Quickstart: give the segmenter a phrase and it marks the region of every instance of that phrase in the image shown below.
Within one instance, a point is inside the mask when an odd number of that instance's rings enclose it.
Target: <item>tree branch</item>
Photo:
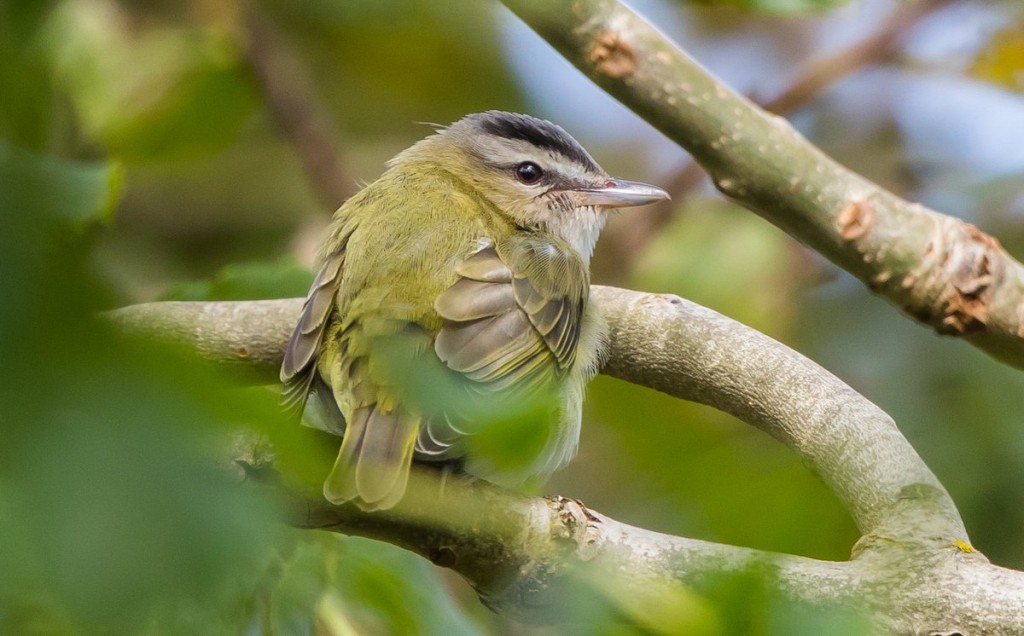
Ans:
[[[891,522],[890,516],[904,514],[909,498],[930,509],[943,534],[952,539],[967,540],[957,509],[942,486],[901,434],[889,416],[818,365],[767,336],[715,312],[675,296],[649,294],[594,285],[591,298],[605,310],[612,332],[604,373],[726,411],[772,435],[789,446],[835,490],[864,534],[874,532]],[[187,344],[208,360],[251,369],[260,382],[275,382],[286,341],[301,309],[302,299],[241,302],[168,302],[137,305],[110,313],[125,331],[145,333]]]
[[[1024,632],[1024,574],[992,566],[970,546],[959,517],[948,496],[884,413],[812,362],[771,339],[710,310],[678,298],[595,286],[592,297],[605,309],[613,332],[605,373],[730,411],[788,444],[838,492],[864,533],[849,562],[837,563],[768,553],[660,534],[622,524],[566,498],[529,498],[453,475],[440,482],[435,471],[416,469],[406,498],[391,512],[365,513],[352,506],[333,506],[321,498],[319,484],[305,484],[275,472],[273,451],[258,437],[244,438],[233,458],[244,466],[250,483],[273,491],[287,507],[294,525],[361,535],[393,542],[464,575],[490,607],[525,620],[548,621],[556,618],[565,595],[599,584],[589,592],[625,602],[679,584],[698,588],[713,573],[740,572],[754,568],[790,598],[822,608],[851,608],[870,612],[884,630],[903,633],[958,630],[962,633],[1010,634]],[[107,314],[122,330],[186,344],[210,361],[248,372],[248,381],[273,382],[287,337],[301,307],[302,299],[200,303],[167,302],[126,307]]]
[[[904,35],[924,18],[958,0],[925,0],[901,4],[884,19],[876,30],[863,39],[832,54],[815,59],[801,69],[797,76],[786,89],[769,101],[759,103],[763,109],[780,115],[801,108],[815,98],[827,87],[839,79],[866,67],[881,62],[893,54]]]
[[[800,70],[788,86],[769,101],[755,100],[762,109],[782,115],[805,106],[833,83],[872,64],[876,64],[893,55],[903,36],[924,18],[958,0],[931,0],[927,2],[902,4],[891,12],[867,37],[831,54],[813,60]],[[615,231],[605,238],[615,254],[617,280],[627,280],[630,269],[646,246],[671,219],[686,195],[703,181],[704,172],[696,162],[688,160],[668,177],[663,186],[672,199],[654,205],[642,215],[635,216],[630,223],[615,226]]]
[[[513,11],[591,79],[689,151],[708,172],[721,192],[757,213],[832,260],[912,316],[943,334],[961,337],[1008,364],[1024,369],[1024,267],[1005,252],[997,240],[970,224],[905,201],[836,163],[798,134],[784,119],[767,113],[721,84],[641,17],[615,0],[502,0]]]
[[[246,12],[247,43],[246,58],[261,90],[269,113],[284,137],[288,140],[300,159],[315,195],[325,210],[334,210],[357,190],[355,179],[350,178],[342,153],[334,138],[337,129],[331,122],[330,115],[322,105],[305,68],[291,51],[273,20],[262,11],[255,2],[248,2]]]

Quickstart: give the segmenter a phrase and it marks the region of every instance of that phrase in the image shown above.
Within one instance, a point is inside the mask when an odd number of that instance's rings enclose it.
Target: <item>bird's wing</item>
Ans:
[[[529,235],[515,235],[498,244],[483,242],[480,248],[456,268],[459,279],[436,298],[435,309],[444,321],[434,343],[435,352],[447,367],[464,375],[479,393],[503,396],[510,399],[527,398],[554,385],[573,365],[580,336],[582,315],[589,288],[587,269],[568,246]],[[442,455],[466,431],[450,417],[442,419],[432,418],[421,432],[417,450],[428,455]]]
[[[405,492],[415,440],[420,430],[420,417],[398,403],[395,379],[408,369],[407,360],[420,350],[429,350],[430,336],[417,327],[404,321],[369,317],[353,328],[362,334],[365,347],[354,346],[350,335],[339,335],[339,345],[346,353],[338,363],[342,387],[328,386],[326,379],[318,376],[317,365],[343,285],[345,250],[343,246],[326,258],[310,290],[286,350],[280,376],[284,384],[282,403],[290,411],[301,413],[312,389],[325,394],[317,396],[329,412],[328,418],[343,420],[326,422],[324,429],[343,432],[342,442],[334,467],[324,483],[324,496],[335,504],[353,500],[364,510],[386,509],[395,505]],[[347,422],[338,406],[339,389],[344,401],[352,407]],[[371,348],[377,355],[371,359]]]
[[[284,387],[282,394],[282,405],[289,411],[301,414],[316,372],[316,363],[321,349],[329,318],[335,307],[335,300],[341,280],[345,254],[344,245],[326,258],[311,287],[306,299],[298,322],[286,347],[280,374]]]
[[[448,367],[493,388],[504,389],[529,376],[538,365],[553,362],[560,371],[566,371],[574,363],[588,287],[586,270],[574,255],[549,242],[514,236],[499,246],[488,242],[456,268],[459,279],[436,299],[435,308],[444,322],[435,342],[435,351]]]

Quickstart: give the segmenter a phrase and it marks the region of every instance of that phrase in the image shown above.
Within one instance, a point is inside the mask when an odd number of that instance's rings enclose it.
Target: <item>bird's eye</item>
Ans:
[[[536,163],[530,162],[523,162],[515,166],[514,173],[517,180],[526,185],[533,185],[540,181],[543,175],[543,171]]]

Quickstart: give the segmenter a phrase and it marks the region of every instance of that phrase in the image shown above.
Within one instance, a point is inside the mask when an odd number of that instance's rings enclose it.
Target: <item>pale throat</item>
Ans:
[[[573,248],[588,268],[593,251],[599,236],[607,220],[607,213],[603,210],[597,210],[592,207],[574,209],[567,213],[560,213],[547,221],[548,231],[559,236]]]

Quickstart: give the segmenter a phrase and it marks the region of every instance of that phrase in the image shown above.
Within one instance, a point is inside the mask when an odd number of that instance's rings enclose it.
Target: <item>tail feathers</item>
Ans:
[[[419,419],[399,409],[384,410],[378,403],[357,409],[347,427],[336,462],[324,485],[324,495],[331,502],[337,504],[353,500],[364,511],[391,509],[402,497],[406,490],[414,448],[419,431]]]

